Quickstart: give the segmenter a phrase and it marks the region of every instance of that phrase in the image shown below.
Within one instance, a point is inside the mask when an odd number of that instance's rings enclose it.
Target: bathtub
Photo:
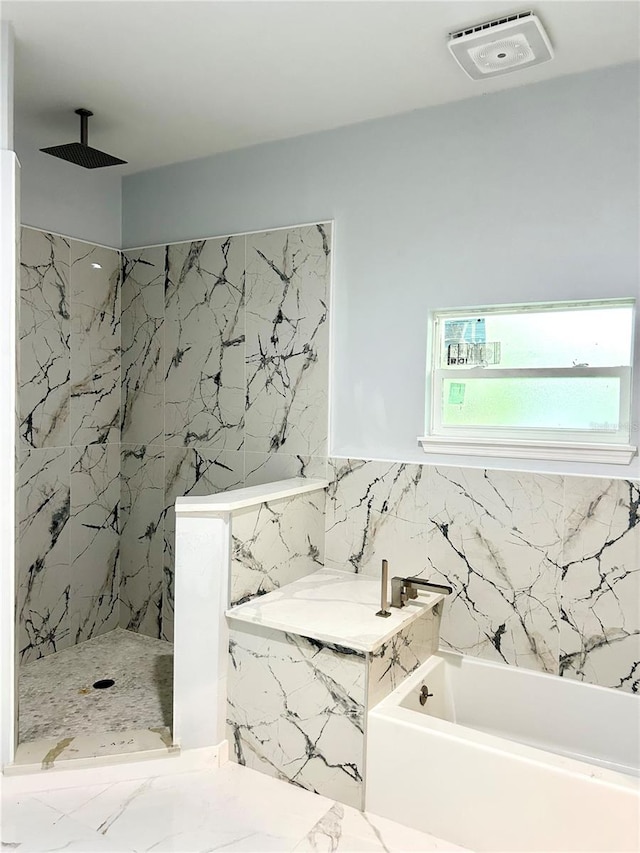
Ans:
[[[438,652],[369,713],[367,725],[366,810],[479,851],[563,851],[616,851],[640,850],[640,702],[637,696],[456,654]],[[429,694],[423,706],[419,700],[422,692]]]

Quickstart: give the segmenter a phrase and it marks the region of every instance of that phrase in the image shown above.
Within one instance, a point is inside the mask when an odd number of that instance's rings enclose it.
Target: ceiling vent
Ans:
[[[469,77],[475,80],[479,80],[503,75],[510,72],[543,63],[553,58],[553,50],[548,37],[538,17],[532,11],[527,11],[477,25],[450,34],[448,44],[449,49],[456,60]]]

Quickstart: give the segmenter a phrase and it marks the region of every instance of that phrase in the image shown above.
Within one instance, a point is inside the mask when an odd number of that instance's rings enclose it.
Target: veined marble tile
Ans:
[[[413,672],[433,654],[438,650],[442,603],[436,605],[422,616],[397,633],[369,656],[368,685],[368,711],[395,689],[402,682],[404,678]]]
[[[20,325],[20,375],[19,398],[20,436],[24,446],[37,448],[69,445],[70,314],[69,309],[69,242],[64,238],[23,227],[21,241]]]
[[[175,515],[175,497],[186,495],[208,495],[239,487],[243,484],[244,464],[243,456],[241,452],[203,448],[181,448],[165,447],[164,541],[162,624],[162,638],[173,642],[174,582]]]
[[[164,392],[163,355],[164,294],[167,258],[166,247],[154,247],[123,254],[121,314],[122,332],[122,398],[122,441],[126,443],[151,444],[162,443],[164,434],[163,415]]]
[[[559,568],[562,546],[562,513],[563,479],[559,476],[476,469],[439,467],[432,469],[429,494],[429,516],[433,526],[428,548],[429,574],[433,580],[449,581],[455,592],[445,599],[441,630],[443,646],[460,652],[552,673],[558,672]]]
[[[120,627],[158,638],[161,634],[164,536],[164,448],[152,445],[122,445],[121,450],[120,623]]]
[[[253,451],[322,456],[326,454],[328,398],[328,326],[331,226],[325,224],[250,235],[246,236],[246,450]]]
[[[312,573],[323,566],[325,491],[319,491],[267,503],[234,512],[232,522],[231,604],[235,605],[271,591]]]
[[[382,559],[388,559],[390,575],[415,576],[427,567],[427,541],[430,528],[427,506],[427,467],[419,465],[339,459],[330,459],[326,525],[325,560],[327,567],[380,576]]]
[[[366,654],[291,635],[247,626],[247,631],[230,630],[230,659],[228,683],[228,738],[236,762],[356,807],[362,807],[363,789],[364,733]]]
[[[75,641],[71,606],[72,578],[69,563],[70,469],[68,449],[63,448],[21,450],[18,477],[18,512],[19,526],[17,596],[18,644],[21,661],[25,663],[69,646]]]
[[[79,851],[79,853],[93,853],[93,851],[111,851],[115,853],[121,849],[105,839],[98,833],[73,820],[60,811],[45,804],[34,797],[24,797],[19,799],[3,798],[1,840],[3,850],[18,850],[22,853],[33,853],[60,850]]]
[[[394,634],[407,628],[409,623],[422,617],[425,611],[442,601],[442,595],[422,591],[418,597],[401,608],[391,608],[389,618],[377,617],[380,606],[381,584],[373,576],[322,568],[278,589],[226,610],[226,616],[232,622],[249,624],[296,634],[316,640],[329,646],[335,644],[364,652],[372,652],[391,640]]]
[[[229,850],[264,851],[284,851],[293,849],[300,838],[305,836],[331,804],[327,800],[229,762],[220,769],[195,772],[115,783],[69,813],[73,819],[98,832],[108,841],[121,844],[119,850],[195,851]]]
[[[71,598],[74,639],[77,643],[114,629],[118,624],[119,570],[119,549],[120,453],[118,444],[104,444],[70,449],[71,469],[70,558],[72,577]]]
[[[327,478],[327,457],[292,456],[284,453],[267,453],[245,452],[245,486],[261,485],[295,477]]]
[[[332,807],[295,848],[295,852],[327,851],[329,853],[386,853],[390,851],[424,853],[428,851],[461,851],[465,849],[443,840],[369,813],[359,811],[336,802]]]
[[[120,441],[120,315],[121,311],[120,296],[121,261],[119,252],[71,240],[69,284],[71,311],[71,378],[70,423],[71,445],[81,445]]]
[[[640,484],[635,480],[567,477],[565,481],[565,537],[561,587],[560,674],[570,678],[636,693],[640,692]]]
[[[208,447],[222,449],[241,450],[243,442],[245,368],[244,361],[244,236],[176,244],[167,247],[167,277],[165,291],[165,440],[168,445]]]

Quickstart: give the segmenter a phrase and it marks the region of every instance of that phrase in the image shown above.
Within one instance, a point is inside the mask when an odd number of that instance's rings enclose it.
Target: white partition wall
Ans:
[[[230,512],[217,515],[197,514],[182,510],[177,502],[176,509],[175,615],[173,739],[184,749],[219,745],[225,740],[226,664],[228,649],[228,630],[224,613],[228,605],[231,534]]]
[[[231,572],[233,513],[263,504],[277,502],[327,488],[328,482],[323,479],[292,478],[287,480],[239,489],[204,497],[178,497],[176,501],[174,681],[173,739],[183,749],[224,746],[225,742],[229,632],[225,615],[228,608]]]
[[[16,332],[18,247],[17,242],[19,216],[18,209],[20,167],[13,149],[13,34],[10,24],[2,22],[0,34],[0,348],[0,641],[0,764],[3,768],[13,761],[17,735],[16,717],[17,713],[16,694],[17,669],[15,655],[14,611],[15,605],[15,561],[14,557],[16,400]]]

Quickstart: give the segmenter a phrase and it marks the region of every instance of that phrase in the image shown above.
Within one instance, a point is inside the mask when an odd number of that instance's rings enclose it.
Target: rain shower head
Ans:
[[[94,114],[90,110],[80,108],[74,111],[80,116],[81,124],[81,141],[40,149],[43,152],[70,162],[88,169],[100,168],[110,166],[124,164],[128,162],[88,146],[88,118]]]

